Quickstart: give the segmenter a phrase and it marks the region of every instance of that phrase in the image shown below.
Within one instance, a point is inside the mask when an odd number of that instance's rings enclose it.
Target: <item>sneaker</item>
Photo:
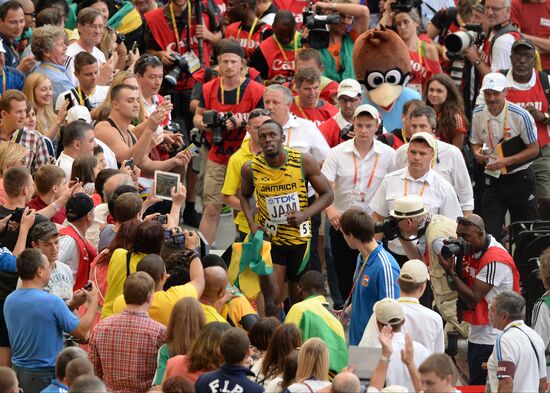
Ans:
[[[221,210],[220,216],[232,216],[233,212],[233,209],[231,207],[227,206],[224,205]]]

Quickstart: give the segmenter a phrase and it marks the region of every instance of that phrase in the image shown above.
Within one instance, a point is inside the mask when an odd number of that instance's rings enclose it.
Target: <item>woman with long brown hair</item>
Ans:
[[[206,372],[218,369],[224,360],[220,350],[221,335],[230,328],[229,324],[221,322],[211,322],[203,329],[197,337],[188,355],[177,355],[168,360],[164,380],[174,376],[183,376],[187,378],[194,384],[200,375]]]
[[[457,87],[452,79],[446,74],[441,73],[432,76],[427,84],[425,101],[427,105],[433,108],[437,115],[437,136],[443,141],[454,145],[460,149],[462,149],[465,137],[468,131],[468,121],[464,113],[464,104],[463,99]]]
[[[157,362],[157,370],[153,381],[153,385],[161,385],[165,373],[168,360],[173,357],[179,355],[186,355],[191,349],[197,337],[206,324],[206,319],[201,305],[195,298],[187,297],[179,300],[173,307],[166,333],[166,343],[162,345],[159,351]]]
[[[293,324],[284,324],[277,328],[274,332],[264,357],[261,363],[260,372],[257,373],[256,382],[266,387],[273,379],[283,376],[285,361],[288,354],[301,346],[301,332],[297,326]]]

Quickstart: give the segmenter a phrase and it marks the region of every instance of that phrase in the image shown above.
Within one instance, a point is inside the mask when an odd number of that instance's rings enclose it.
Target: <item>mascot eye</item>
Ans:
[[[385,80],[387,83],[396,85],[400,84],[402,74],[397,70],[391,70],[387,72],[385,76]]]
[[[373,72],[368,75],[367,80],[368,85],[369,85],[373,88],[375,88],[379,86],[383,83],[384,83],[384,77],[382,73],[378,72]]]

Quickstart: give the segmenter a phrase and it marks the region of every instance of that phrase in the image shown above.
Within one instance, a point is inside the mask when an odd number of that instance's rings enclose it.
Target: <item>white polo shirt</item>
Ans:
[[[474,208],[474,201],[472,184],[470,178],[462,152],[454,145],[438,140],[437,143],[437,154],[433,169],[438,173],[453,186],[457,195],[462,211],[472,211]],[[408,160],[407,153],[409,144],[408,143],[399,147],[396,151],[396,156],[392,168],[392,172],[398,169],[405,168],[408,164]]]
[[[539,380],[547,376],[543,341],[535,331],[529,327],[521,320],[517,320],[508,324],[497,338],[493,351],[487,363],[488,369],[488,379],[490,391],[497,392],[499,380],[508,377],[513,377],[513,392],[538,392]]]
[[[106,98],[110,88],[109,86],[101,86],[97,85],[92,94],[89,96],[87,98],[92,108],[93,109],[99,106]],[[58,111],[63,105],[65,101],[65,95],[71,94],[72,101],[73,105],[81,105],[80,101],[80,97],[75,94],[76,91],[78,95],[78,89],[74,89],[68,90],[61,93],[57,98],[55,105],[55,110]]]
[[[496,116],[491,115],[485,104],[475,108],[473,112],[472,124],[472,128],[470,140],[472,144],[482,145],[484,142],[489,149],[490,155],[489,164],[497,158],[497,151],[496,146],[504,140],[508,140],[519,135],[522,141],[527,145],[537,142],[537,129],[533,118],[527,111],[516,104],[507,101],[502,111]],[[526,169],[532,164],[529,162],[508,173],[514,173]]]
[[[455,192],[451,184],[431,168],[424,176],[414,180],[406,167],[386,175],[377,191],[371,201],[369,207],[372,211],[384,217],[389,216],[390,209],[392,210],[395,199],[403,196],[416,194],[422,196],[424,203],[428,208],[430,213],[444,215],[454,220],[463,214]]]
[[[334,184],[334,206],[340,214],[351,208],[359,208],[368,211],[368,205],[389,169],[392,163],[395,152],[392,148],[374,139],[371,149],[363,159],[355,146],[355,140],[351,139],[336,146],[330,150],[323,164],[322,172],[329,181]]]
[[[547,291],[535,304],[533,308],[532,319],[532,326],[535,331],[543,340],[545,348],[547,353],[550,353],[550,307],[544,302],[543,298],[550,295],[550,291]],[[546,360],[549,365],[550,356],[547,355]],[[550,371],[550,367],[547,365],[547,376]]]
[[[442,318],[439,314],[420,304],[418,299],[410,297],[400,297],[397,301],[401,304],[405,317],[405,322],[401,330],[410,334],[413,340],[423,345],[431,353],[444,353],[445,349],[444,342],[443,322]],[[374,313],[368,323],[359,346],[380,347],[379,338],[380,333],[377,326]]]
[[[314,123],[308,120],[296,117],[289,112],[289,118],[287,122],[283,127],[283,131],[285,136],[285,140],[284,145],[295,150],[312,155],[315,160],[320,163],[324,161],[330,149],[330,148],[326,140],[320,131]],[[308,197],[314,196],[315,192],[312,186],[308,182]]]
[[[405,349],[405,334],[402,332],[398,332],[393,335],[392,345],[393,350],[389,361],[386,380],[386,386],[393,385],[400,385],[406,387],[410,393],[415,391],[409,372],[407,368],[401,359],[401,351]],[[431,355],[429,351],[421,344],[413,340],[414,365],[419,365],[423,363],[425,359]]]

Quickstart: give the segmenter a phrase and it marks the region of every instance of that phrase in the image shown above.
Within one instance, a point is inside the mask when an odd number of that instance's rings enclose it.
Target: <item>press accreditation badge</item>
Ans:
[[[189,70],[189,72],[192,74],[199,70],[201,68],[199,59],[198,58],[195,54],[194,52],[188,52],[182,55],[187,61]]]
[[[365,205],[366,199],[366,193],[361,191],[360,191],[359,187],[354,187],[351,194],[350,201],[350,208],[354,208],[363,209]]]
[[[298,194],[299,193],[295,192],[284,195],[281,195],[273,197],[266,197],[266,203],[267,209],[269,216],[269,221],[275,224],[288,224],[287,219],[287,213],[290,211],[300,211],[300,208]]]

